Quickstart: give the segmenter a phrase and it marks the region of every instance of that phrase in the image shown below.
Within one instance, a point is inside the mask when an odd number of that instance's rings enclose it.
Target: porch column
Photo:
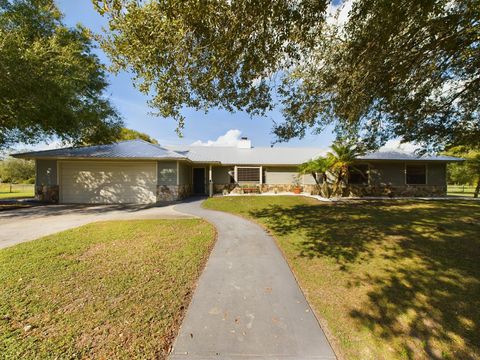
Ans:
[[[209,197],[212,197],[213,195],[213,188],[212,171],[212,166],[210,163],[209,168]]]

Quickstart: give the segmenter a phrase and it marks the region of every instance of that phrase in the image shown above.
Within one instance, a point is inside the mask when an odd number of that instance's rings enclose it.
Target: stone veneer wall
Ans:
[[[345,188],[346,196],[362,197],[363,196],[378,196],[401,197],[427,197],[446,196],[447,190],[447,186],[435,185],[412,185],[394,186],[382,184],[383,185],[351,185]]]
[[[263,184],[261,185],[252,185],[252,187],[258,186],[261,192],[293,192],[293,189],[297,186],[290,184]],[[235,184],[214,184],[214,193],[222,193],[225,189],[229,192],[236,193],[242,193],[241,187]],[[318,192],[317,185],[311,184],[307,184],[305,185],[301,185],[302,191],[311,193]]]
[[[445,196],[447,191],[446,186],[432,185],[407,185],[401,186],[379,185],[350,185],[344,188],[343,196],[348,197],[378,196],[401,197],[426,197]],[[295,186],[291,184],[263,184],[258,186],[261,192],[293,192]],[[214,193],[222,193],[225,189],[229,192],[240,194],[242,193],[241,187],[237,186],[234,184],[214,184]],[[315,184],[307,184],[299,186],[302,188],[302,192],[306,192],[315,195],[319,195],[319,187]]]
[[[57,185],[38,185],[36,186],[35,187],[35,199],[41,201],[53,203],[58,203],[59,201],[59,186]]]
[[[164,201],[174,201],[183,199],[192,194],[192,188],[190,184],[184,184],[182,185],[157,185],[157,202]]]

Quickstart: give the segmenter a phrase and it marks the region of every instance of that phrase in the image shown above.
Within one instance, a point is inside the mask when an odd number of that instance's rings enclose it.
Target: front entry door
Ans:
[[[194,168],[193,171],[193,192],[196,194],[205,194],[205,168]]]

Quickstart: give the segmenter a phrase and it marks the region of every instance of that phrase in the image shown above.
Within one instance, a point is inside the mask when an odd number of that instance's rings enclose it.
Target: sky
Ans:
[[[241,136],[247,136],[255,147],[268,147],[276,140],[275,136],[271,133],[274,120],[279,122],[283,119],[279,109],[275,109],[266,117],[254,117],[242,112],[230,113],[226,111],[218,110],[210,110],[207,114],[190,109],[184,109],[183,114],[187,117],[182,139],[175,133],[176,123],[173,119],[149,116],[150,109],[147,103],[148,97],[134,88],[130,75],[126,71],[117,75],[109,74],[110,85],[107,94],[124,119],[127,127],[146,133],[158,140],[160,144],[168,145],[183,144],[217,144],[217,141],[233,143]],[[69,26],[75,26],[78,22],[89,28],[96,33],[103,33],[102,27],[106,25],[106,19],[96,12],[90,0],[57,0],[57,4],[64,14],[64,22]],[[295,139],[275,146],[303,147],[327,147],[335,137],[329,129],[318,135],[308,135],[302,140]],[[97,53],[103,63],[109,64],[108,58],[101,49],[97,49]]]

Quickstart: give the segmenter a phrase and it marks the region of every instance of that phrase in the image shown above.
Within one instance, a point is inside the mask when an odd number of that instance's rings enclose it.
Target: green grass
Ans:
[[[474,196],[475,186],[463,185],[448,185],[447,190],[447,194],[450,196],[459,196],[472,197]]]
[[[176,333],[196,282],[214,242],[215,230],[210,224],[198,219],[180,220],[151,220],[115,221],[94,223],[5,249],[0,251],[0,358],[15,359],[70,359],[74,358],[119,359],[142,359],[165,358]]]
[[[234,213],[251,218],[268,228],[275,236],[309,301],[319,316],[341,358],[352,359],[480,359],[480,203],[471,201],[404,201],[332,203],[321,203],[313,199],[298,197],[226,197],[208,199],[204,207]]]
[[[34,197],[34,185],[28,184],[12,184],[0,183],[0,200],[5,199],[10,199],[25,198]]]
[[[27,198],[34,197],[34,195],[33,191],[30,191],[26,192],[11,192],[13,193],[5,192],[0,192],[0,200],[3,199],[12,199]]]

